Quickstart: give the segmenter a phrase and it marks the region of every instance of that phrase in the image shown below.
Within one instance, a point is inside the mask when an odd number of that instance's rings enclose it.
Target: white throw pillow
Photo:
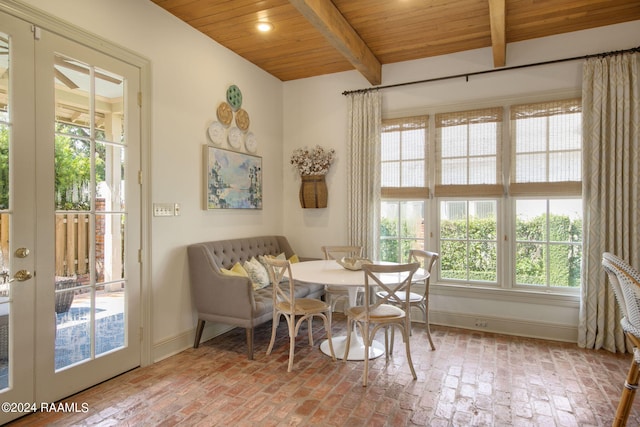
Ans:
[[[255,290],[264,288],[270,284],[269,275],[265,267],[253,256],[249,261],[245,262],[243,266],[253,284],[253,287]]]
[[[262,256],[261,254],[258,258],[258,261],[264,266],[267,271],[267,275],[268,273],[269,267],[265,262],[265,258],[270,258],[284,261],[285,260],[287,259],[284,252],[283,252],[276,256],[270,255]],[[283,275],[281,282],[283,282],[287,280],[288,279],[284,276]],[[269,277],[270,282],[271,281],[271,277]]]

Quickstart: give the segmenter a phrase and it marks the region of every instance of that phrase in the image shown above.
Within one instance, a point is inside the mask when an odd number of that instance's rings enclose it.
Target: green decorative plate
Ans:
[[[239,88],[235,85],[231,85],[227,90],[226,97],[227,97],[227,101],[231,106],[234,111],[237,111],[241,107],[242,103],[242,94]]]

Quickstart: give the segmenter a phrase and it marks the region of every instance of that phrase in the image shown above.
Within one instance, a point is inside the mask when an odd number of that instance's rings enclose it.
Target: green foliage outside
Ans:
[[[56,210],[88,210],[90,206],[90,198],[87,193],[91,180],[91,154],[88,129],[80,127],[57,123],[57,131],[66,135],[55,135],[55,176]],[[0,130],[0,209],[9,209],[9,133],[8,128],[3,126]],[[105,148],[103,144],[96,144],[97,155],[95,155],[96,181],[100,182],[104,180],[105,174]]]
[[[9,205],[9,171],[8,164],[9,166],[8,158],[9,160],[8,128],[3,125],[0,128],[0,210],[8,209]]]
[[[550,215],[547,227],[547,215],[542,215],[526,220],[518,218],[516,222],[516,262],[515,271],[517,284],[563,287],[579,287],[581,283],[582,237],[582,222],[565,215]],[[469,218],[471,219],[445,220],[441,221],[440,273],[442,278],[458,280],[497,282],[497,231],[495,218]],[[416,239],[397,239],[397,221],[386,218],[381,221],[381,244],[380,259],[386,261],[406,261],[408,253]],[[403,236],[411,236],[403,232],[409,230],[408,224],[402,223]],[[549,244],[544,243],[548,227]],[[549,251],[548,265],[545,250]],[[547,284],[547,268],[550,272]]]
[[[466,218],[454,220],[441,220],[440,234],[441,238],[441,277],[452,279],[497,282],[497,224],[494,217],[487,218],[470,218],[468,222]]]
[[[547,272],[545,268],[545,250],[549,250],[549,286],[579,287],[581,283],[582,237],[582,219],[573,219],[565,215],[549,215],[547,228],[547,215],[541,215],[527,221],[517,218],[516,223],[516,283],[522,284],[545,285]],[[549,234],[548,240],[552,243],[546,246],[540,243],[546,239],[547,230]]]
[[[89,129],[65,124],[57,123],[57,133],[55,139],[55,180],[56,210],[89,210],[91,198],[89,191],[91,180],[91,149],[89,139]],[[96,155],[94,156],[96,172],[96,182],[104,182],[105,174],[105,145],[96,143]]]
[[[417,239],[415,237],[408,239],[398,239],[398,226],[397,221],[387,218],[381,219],[380,232],[381,239],[380,246],[380,261],[399,262],[408,260],[409,251],[413,248]],[[406,221],[402,221],[402,225],[401,236],[416,236],[415,231],[411,229]]]

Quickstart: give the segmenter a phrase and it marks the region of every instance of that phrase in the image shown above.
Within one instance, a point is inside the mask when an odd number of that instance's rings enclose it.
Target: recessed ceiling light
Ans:
[[[268,32],[272,30],[273,30],[274,26],[270,23],[268,22],[258,22],[256,26],[259,31],[264,32]]]

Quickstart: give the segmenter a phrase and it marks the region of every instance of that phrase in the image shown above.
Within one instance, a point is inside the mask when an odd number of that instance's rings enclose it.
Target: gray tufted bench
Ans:
[[[276,256],[284,252],[287,259],[295,254],[284,236],[261,236],[255,237],[203,242],[187,246],[189,263],[190,280],[198,316],[194,348],[199,346],[205,322],[215,322],[246,328],[247,348],[248,359],[253,359],[253,331],[255,327],[272,319],[273,314],[272,293],[272,285],[255,291],[249,278],[225,275],[221,273],[220,268],[231,269],[236,262],[243,263],[253,257],[268,255]],[[296,297],[321,298],[324,293],[323,284],[296,283]]]

